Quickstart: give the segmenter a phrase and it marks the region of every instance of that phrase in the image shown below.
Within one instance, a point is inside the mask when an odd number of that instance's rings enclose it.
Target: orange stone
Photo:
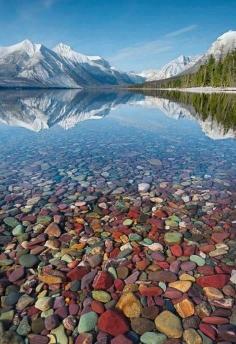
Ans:
[[[56,238],[60,237],[61,233],[61,230],[59,226],[57,225],[59,224],[57,224],[53,222],[54,223],[49,224],[45,231],[46,235],[47,233],[49,237],[58,237]]]
[[[147,260],[144,260],[140,261],[136,263],[136,267],[137,269],[142,271],[146,269],[149,264],[149,261]]]
[[[188,291],[190,288],[192,284],[192,282],[190,281],[176,281],[174,282],[170,282],[168,286],[172,288],[174,288],[184,293]]]
[[[123,312],[126,317],[131,318],[135,318],[140,316],[142,308],[142,306],[138,298],[131,292],[126,292],[128,293],[124,293],[120,298],[117,304],[116,303],[116,308],[117,308]]]
[[[86,243],[79,243],[77,244],[73,244],[70,248],[74,250],[79,250],[83,249],[86,245]]]
[[[62,278],[58,276],[48,275],[38,275],[39,280],[44,283],[49,285],[54,284],[58,284],[62,283]]]
[[[212,287],[204,287],[203,290],[208,299],[215,300],[219,300],[224,299],[224,295],[223,294],[219,289]]]
[[[174,305],[175,308],[178,313],[182,318],[186,318],[191,316],[194,315],[194,311],[195,312],[193,303],[187,298]]]

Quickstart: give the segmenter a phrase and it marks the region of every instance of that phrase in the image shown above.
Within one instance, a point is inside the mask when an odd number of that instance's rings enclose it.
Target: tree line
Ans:
[[[210,86],[213,87],[236,87],[236,51],[234,51],[229,53],[220,59],[216,59],[211,55],[205,64],[201,65],[197,72],[176,77],[168,79],[149,82],[145,82],[141,87],[146,88],[171,88],[194,87]]]

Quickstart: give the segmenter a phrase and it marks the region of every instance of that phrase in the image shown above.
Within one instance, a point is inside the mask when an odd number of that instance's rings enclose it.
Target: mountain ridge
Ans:
[[[75,51],[68,45],[60,43],[52,50],[41,44],[36,44],[27,39],[23,41],[7,47],[0,47],[0,87],[45,88],[81,88],[93,86],[112,86],[127,85],[139,82],[143,82],[144,78],[132,73],[121,72],[110,66],[109,62],[99,56],[88,56]]]

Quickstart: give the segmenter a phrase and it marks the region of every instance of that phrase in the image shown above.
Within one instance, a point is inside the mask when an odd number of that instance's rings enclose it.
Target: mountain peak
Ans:
[[[236,31],[232,30],[230,30],[224,33],[220,36],[216,39],[218,40],[229,39],[236,39]]]
[[[22,41],[10,46],[0,47],[0,55],[3,57],[5,55],[13,53],[17,51],[22,51],[26,52],[29,56],[33,56],[35,53],[35,52],[40,50],[42,46],[41,44],[35,44],[28,39],[26,39]]]
[[[56,53],[57,52],[61,54],[64,54],[69,52],[73,50],[72,49],[69,45],[67,45],[61,42],[60,43],[56,45],[53,49]]]
[[[226,32],[217,38],[215,42],[214,41],[207,53],[207,55],[212,55],[217,59],[218,59],[230,52],[236,49],[236,31],[231,30]]]

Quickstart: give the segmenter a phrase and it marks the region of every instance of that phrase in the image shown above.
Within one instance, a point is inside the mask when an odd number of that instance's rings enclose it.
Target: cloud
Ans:
[[[177,30],[169,33],[164,36],[169,38],[173,37],[176,37],[182,35],[182,34],[190,32],[196,29],[198,25],[194,24],[193,25],[187,26]]]
[[[111,62],[117,62],[121,61],[125,59],[136,58],[140,56],[140,55],[144,56],[148,56],[150,54],[155,55],[171,50],[171,45],[161,41],[162,40],[153,40],[155,41],[151,41],[144,43],[140,43],[126,48],[120,49],[116,55],[110,57]]]
[[[55,1],[56,0],[43,0],[42,3],[43,7],[47,8],[48,9],[52,7],[54,5]]]
[[[172,50],[176,47],[177,41],[177,37],[178,37],[194,30],[197,28],[197,24],[194,24],[184,27],[172,32],[170,32],[164,35],[157,40],[147,41],[149,42],[138,43],[134,45],[118,50],[117,53],[109,57],[109,59],[112,63],[121,65],[133,64],[134,59],[138,63],[145,64],[145,61],[158,58],[161,53],[168,52]]]

